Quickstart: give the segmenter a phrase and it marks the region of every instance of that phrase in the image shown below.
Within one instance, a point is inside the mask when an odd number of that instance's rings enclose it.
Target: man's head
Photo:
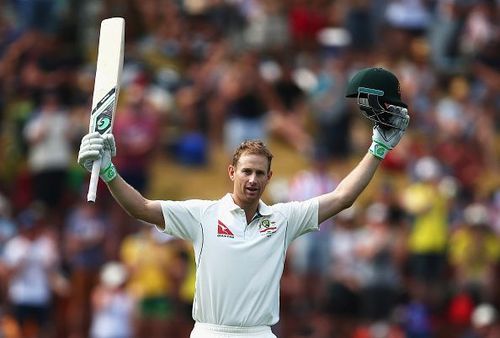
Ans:
[[[228,169],[228,173],[230,178],[234,184],[233,197],[238,205],[243,206],[250,205],[258,202],[264,190],[272,175],[271,166],[273,155],[261,140],[249,140],[240,144],[234,153],[232,162]]]
[[[382,126],[393,128],[402,129],[406,128],[406,124],[399,117],[402,115],[399,110],[407,108],[407,104],[401,100],[401,93],[399,81],[395,75],[389,71],[382,68],[365,68],[356,73],[347,84],[346,97],[351,98],[357,98],[357,102],[363,114],[369,119]]]
[[[259,155],[266,157],[268,161],[268,165],[267,172],[271,171],[271,164],[273,156],[272,154],[263,142],[259,140],[246,140],[239,145],[233,154],[232,165],[236,167],[240,158],[244,153],[248,154]]]

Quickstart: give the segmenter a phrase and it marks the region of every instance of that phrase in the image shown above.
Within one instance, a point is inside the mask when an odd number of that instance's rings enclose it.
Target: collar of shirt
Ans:
[[[242,209],[236,204],[235,204],[232,198],[230,193],[227,193],[222,199],[222,208],[228,211],[233,211],[238,209]],[[264,216],[268,216],[272,214],[272,208],[267,205],[261,200],[260,200],[256,215],[255,214],[254,219],[257,217]]]

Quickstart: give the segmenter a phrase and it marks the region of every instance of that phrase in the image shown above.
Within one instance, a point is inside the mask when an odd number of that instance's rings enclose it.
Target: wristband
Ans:
[[[105,168],[100,170],[100,177],[103,181],[107,183],[114,179],[117,175],[117,172],[115,166],[110,161],[110,164]]]
[[[369,150],[373,155],[379,159],[383,160],[387,154],[390,150],[386,145],[373,141],[369,149]]]

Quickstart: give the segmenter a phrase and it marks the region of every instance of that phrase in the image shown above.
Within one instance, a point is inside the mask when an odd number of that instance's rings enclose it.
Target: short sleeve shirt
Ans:
[[[193,318],[198,322],[223,325],[248,327],[252,326],[273,325],[279,321],[279,295],[280,279],[283,271],[286,251],[291,242],[299,236],[308,232],[319,230],[318,221],[318,202],[316,198],[301,202],[280,203],[270,206],[260,201],[258,211],[252,221],[247,225],[244,210],[235,204],[230,194],[226,194],[222,199],[214,201],[202,200],[172,201],[161,201],[166,233],[193,242],[197,272],[195,297],[193,307]]]

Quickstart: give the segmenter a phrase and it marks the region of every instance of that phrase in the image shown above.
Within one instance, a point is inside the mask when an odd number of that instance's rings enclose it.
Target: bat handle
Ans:
[[[99,174],[101,163],[101,159],[99,158],[93,162],[92,170],[90,180],[88,192],[87,197],[87,201],[90,202],[95,202],[96,198],[97,188],[99,178]]]

